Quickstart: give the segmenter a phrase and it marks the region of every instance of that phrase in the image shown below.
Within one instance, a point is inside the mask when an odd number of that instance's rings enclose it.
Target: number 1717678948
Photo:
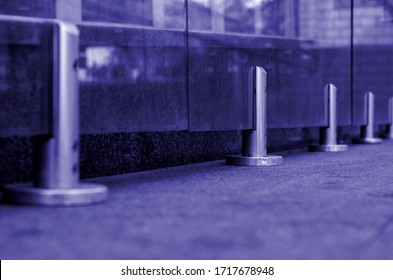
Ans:
[[[216,267],[215,270],[215,275],[229,275],[227,276],[236,275],[274,275],[274,267],[239,267],[234,266],[230,267]]]

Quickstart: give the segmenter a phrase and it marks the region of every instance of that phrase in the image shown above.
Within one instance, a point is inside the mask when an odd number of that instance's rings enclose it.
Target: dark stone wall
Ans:
[[[240,149],[241,133],[237,131],[202,132],[173,131],[167,132],[120,133],[110,134],[82,135],[80,153],[80,172],[82,178],[111,175],[144,170],[199,162],[224,158],[226,154],[238,153]],[[0,138],[0,183],[26,182],[32,180],[33,160],[33,148],[32,139],[28,137],[11,137],[9,138]]]
[[[204,132],[170,131],[166,132],[123,133],[107,134],[92,134],[82,135],[80,149],[80,168],[81,178],[87,178],[134,172],[144,170],[222,159],[228,154],[241,154],[241,131],[216,131]],[[33,160],[33,147],[31,138],[25,137],[11,137],[7,138],[0,138],[0,184],[20,182],[27,182],[32,180]],[[297,129],[274,129],[268,130],[268,152],[274,152],[292,149],[300,149],[305,148],[313,141],[317,141],[318,133],[318,128],[301,128]]]

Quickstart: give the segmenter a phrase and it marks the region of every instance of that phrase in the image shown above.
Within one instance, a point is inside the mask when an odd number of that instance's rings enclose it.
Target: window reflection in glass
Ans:
[[[101,46],[90,46],[82,47],[80,54],[80,61],[79,74],[81,105],[84,109],[81,113],[81,132],[88,133],[163,130],[173,130],[186,129],[188,124],[187,119],[186,77],[185,54],[183,47],[173,47],[163,46],[151,47],[134,45],[121,47]]]
[[[14,15],[23,16],[35,17],[52,18],[54,17],[55,5],[55,0],[1,0],[0,7],[0,14]]]
[[[393,0],[376,0],[368,2],[359,0],[354,0],[354,27],[353,31],[354,43],[356,45],[367,45],[392,46],[393,42]]]
[[[350,5],[341,5],[342,1],[334,0],[317,1],[313,0],[298,0],[295,9],[297,11],[296,22],[296,37],[304,41],[310,42],[317,46],[326,47],[348,47],[350,43],[351,31],[351,9]]]
[[[108,84],[125,83],[152,82],[171,83],[175,81],[184,79],[184,57],[179,56],[177,48],[159,47],[154,48],[133,46],[132,48],[110,47],[87,47],[80,53],[80,62],[78,75],[81,82],[110,83]]]
[[[191,30],[206,31],[210,31],[216,33],[236,33],[260,35],[273,36],[280,36],[289,37],[292,31],[291,23],[292,17],[292,0],[200,0],[189,0],[189,25]]]
[[[175,29],[183,30],[185,27],[185,7],[184,0],[113,0],[109,1],[95,0],[82,0],[82,21],[106,22],[130,24],[152,27],[156,28]]]

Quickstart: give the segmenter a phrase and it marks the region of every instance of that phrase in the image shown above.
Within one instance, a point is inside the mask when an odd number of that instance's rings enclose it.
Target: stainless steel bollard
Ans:
[[[4,191],[4,198],[10,202],[21,204],[52,206],[85,205],[104,201],[107,196],[107,188],[101,185],[86,183],[80,183],[79,178],[79,90],[77,74],[77,64],[79,52],[79,29],[74,25],[54,20],[53,25],[52,39],[53,45],[49,48],[53,51],[50,71],[51,75],[50,88],[48,96],[47,112],[50,134],[35,137],[34,179],[33,185],[23,184],[6,185]]]
[[[393,140],[393,97],[391,97],[390,96],[388,105],[389,107],[389,113],[388,111],[389,117],[389,122],[387,126],[386,127],[386,134],[384,136],[385,139]]]
[[[362,126],[361,129],[361,133],[360,138],[356,139],[353,140],[353,143],[358,144],[378,144],[382,143],[382,139],[374,137],[374,94],[371,92],[366,92],[364,98],[365,110],[364,108],[365,115],[365,119],[366,125]]]
[[[283,160],[281,156],[267,155],[267,101],[266,99],[267,95],[266,86],[267,74],[265,70],[261,67],[256,66],[251,68],[249,72],[249,80],[248,89],[253,97],[253,129],[249,130],[244,130],[242,133],[242,155],[228,155],[225,162],[230,165],[262,166],[282,165]]]
[[[337,88],[332,84],[327,84],[324,89],[325,106],[327,106],[325,112],[327,113],[328,125],[327,127],[320,127],[320,145],[310,145],[308,148],[309,151],[317,152],[340,152],[348,150],[348,146],[341,144],[337,144]]]

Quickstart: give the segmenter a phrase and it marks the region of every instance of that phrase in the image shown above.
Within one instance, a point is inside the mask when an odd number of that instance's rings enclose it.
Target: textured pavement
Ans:
[[[108,185],[110,192],[108,201],[104,204],[86,207],[56,208],[27,207],[0,204],[0,259],[393,259],[393,143],[386,142],[381,145],[351,145],[348,153],[310,153],[303,151],[283,153],[285,165],[277,167],[243,167],[225,166],[224,160],[94,179],[90,180]]]

